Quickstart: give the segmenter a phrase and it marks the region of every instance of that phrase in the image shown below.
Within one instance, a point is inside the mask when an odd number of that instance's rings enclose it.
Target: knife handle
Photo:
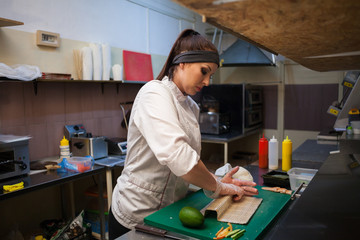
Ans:
[[[146,225],[141,225],[139,224],[135,226],[135,228],[138,232],[139,231],[152,234],[155,235],[164,237],[166,235],[167,231],[162,229],[157,228],[148,226]]]

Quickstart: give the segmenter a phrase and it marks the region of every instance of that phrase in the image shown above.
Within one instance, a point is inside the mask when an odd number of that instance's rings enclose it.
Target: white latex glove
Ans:
[[[241,199],[243,195],[251,196],[256,195],[258,194],[258,190],[255,188],[256,184],[255,182],[243,180],[235,179],[234,180],[233,175],[239,170],[238,166],[230,170],[222,179],[215,177],[217,176],[213,176],[216,180],[216,188],[215,192],[209,191],[204,189],[204,192],[206,196],[210,198],[214,198],[214,199],[224,195],[232,195],[234,201],[237,201]]]
[[[244,194],[244,190],[240,187],[236,185],[229,183],[225,183],[221,182],[219,178],[216,178],[216,188],[215,192],[209,191],[204,189],[204,192],[207,197],[214,199],[218,198],[222,196],[229,195],[233,196],[233,199],[236,201],[241,199]]]

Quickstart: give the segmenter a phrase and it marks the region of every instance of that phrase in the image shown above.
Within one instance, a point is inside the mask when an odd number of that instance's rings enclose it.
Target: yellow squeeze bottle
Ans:
[[[282,169],[283,171],[287,171],[291,169],[292,165],[292,144],[291,140],[287,136],[282,143]]]
[[[61,162],[63,158],[70,158],[71,156],[69,142],[65,137],[65,135],[62,140],[60,142],[60,157],[59,161]]]

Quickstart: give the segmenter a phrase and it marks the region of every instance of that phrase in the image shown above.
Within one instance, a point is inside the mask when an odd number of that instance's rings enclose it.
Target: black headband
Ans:
[[[186,63],[205,62],[209,62],[216,63],[219,67],[219,56],[217,52],[213,51],[196,50],[194,51],[189,51],[182,53],[181,53],[174,57],[172,64]]]

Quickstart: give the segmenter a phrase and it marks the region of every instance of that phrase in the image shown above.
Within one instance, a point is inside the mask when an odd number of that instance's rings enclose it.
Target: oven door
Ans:
[[[252,88],[254,89],[248,88],[250,89],[246,89],[246,107],[254,107],[252,106],[262,104],[262,94],[261,89],[257,88]]]
[[[262,108],[254,108],[246,110],[245,111],[245,128],[253,127],[253,126],[257,125],[262,124],[263,119],[262,116]]]

